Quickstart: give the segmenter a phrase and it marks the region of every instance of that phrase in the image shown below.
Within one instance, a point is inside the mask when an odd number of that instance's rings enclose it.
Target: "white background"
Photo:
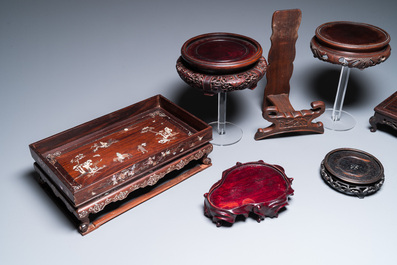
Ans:
[[[86,236],[81,236],[65,215],[34,180],[33,162],[28,149],[28,144],[160,93],[205,121],[210,122],[216,119],[217,97],[208,97],[189,87],[179,77],[174,67],[182,45],[189,38],[203,33],[223,31],[247,35],[261,43],[266,58],[270,47],[271,17],[274,10],[299,8],[303,11],[292,80],[290,100],[296,109],[308,108],[312,100],[322,100],[331,108],[335,96],[340,67],[314,59],[308,45],[316,27],[325,22],[343,20],[369,23],[382,28],[393,37],[397,36],[396,2],[392,0],[276,1],[253,0],[235,1],[208,0],[136,1],[37,1],[2,0],[0,4],[0,133],[1,179],[0,264],[275,264],[394,264],[396,256],[397,230],[396,190],[397,186],[396,131],[386,128],[371,134],[368,121],[373,114],[373,108],[396,90],[397,59],[394,53],[385,63],[363,70],[352,69],[344,108],[355,116],[357,124],[354,129],[344,132],[325,131],[322,135],[309,135],[273,138],[259,141],[253,139],[256,129],[270,125],[260,116],[265,78],[256,89],[230,93],[228,97],[228,119],[244,128],[244,137],[239,143],[226,147],[215,147],[211,155],[213,166],[154,198],[114,219]],[[260,161],[284,166],[288,176],[294,178],[293,186],[295,194],[279,217],[258,223],[253,219],[240,220],[232,226],[217,228],[203,213],[203,195],[221,177],[222,171],[240,162]],[[329,188],[321,179],[319,171],[321,161],[328,152],[339,147],[359,148],[376,156],[384,165],[386,180],[379,193],[362,199],[343,195]]]

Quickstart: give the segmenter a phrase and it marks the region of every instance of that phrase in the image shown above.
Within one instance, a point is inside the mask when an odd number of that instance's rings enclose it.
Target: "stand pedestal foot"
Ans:
[[[212,127],[213,135],[213,139],[211,142],[212,144],[220,146],[225,146],[234,144],[241,140],[243,133],[242,129],[236,125],[232,123],[226,121],[226,92],[219,92],[218,95],[218,121],[212,122],[208,124]]]
[[[222,135],[218,131],[218,122],[212,122],[208,124],[212,127],[213,131],[213,139],[211,142],[212,144],[220,146],[225,146],[234,144],[240,141],[243,135],[243,132],[241,128],[234,124],[229,122],[225,122],[224,127],[225,129]]]
[[[340,115],[340,119],[338,120],[334,120],[332,114],[335,111],[332,109],[326,109],[324,113],[321,117],[321,121],[326,129],[337,131],[346,131],[351,129],[355,127],[356,122],[355,118],[349,113],[345,111],[341,110],[339,113]]]

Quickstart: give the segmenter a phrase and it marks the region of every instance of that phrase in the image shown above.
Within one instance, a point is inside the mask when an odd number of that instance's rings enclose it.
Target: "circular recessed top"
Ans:
[[[375,157],[370,154],[360,150],[345,148],[337,149],[332,151],[327,154],[324,160],[324,165],[326,169],[332,176],[337,178],[348,183],[362,185],[375,183],[381,180],[383,176],[384,172],[382,164]]]
[[[369,52],[381,49],[388,45],[390,41],[390,37],[388,33],[382,29],[369,24],[341,21],[336,22],[331,22],[320,25],[316,30],[315,34],[318,39],[325,44],[337,49],[349,51]]]
[[[182,59],[190,65],[200,71],[215,73],[225,73],[238,72],[256,63],[262,55],[262,49],[259,43],[248,37],[241,35],[229,33],[209,33],[194,37],[185,42],[181,50]]]

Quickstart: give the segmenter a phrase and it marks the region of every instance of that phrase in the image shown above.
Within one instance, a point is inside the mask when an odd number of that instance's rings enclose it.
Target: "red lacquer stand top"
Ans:
[[[353,22],[335,21],[337,22],[331,22],[325,23],[317,28],[315,34],[318,39],[329,46],[347,51],[358,51],[367,52],[381,49],[388,45],[390,41],[390,37],[388,33],[378,27],[368,24]]]
[[[245,69],[252,67],[262,57],[262,49],[259,43],[253,39],[242,35],[230,33],[210,33],[194,37],[185,42],[181,49],[181,55],[184,61],[193,68],[203,72],[220,74],[240,72]]]
[[[267,67],[267,63],[265,59],[262,55],[262,48],[258,42],[251,38],[238,34],[237,33],[210,33],[199,35],[188,40],[184,43],[181,49],[181,56],[178,58],[176,68],[179,75],[186,83],[192,87],[200,89],[207,95],[214,95],[221,92],[228,92],[247,89],[254,89],[259,81],[265,74]]]
[[[213,185],[208,193],[204,194],[205,200],[205,215],[210,218],[219,226],[225,221],[229,223],[234,223],[237,216],[242,215],[246,217],[251,212],[258,216],[257,221],[259,222],[265,217],[276,217],[280,209],[288,204],[288,198],[294,192],[291,186],[293,179],[286,176],[282,167],[275,165],[271,165],[267,164],[262,161],[239,164],[223,172],[222,179]]]
[[[369,24],[346,21],[336,21],[322,24],[315,30],[315,35],[311,41],[311,49],[315,57],[324,61],[349,67],[362,69],[382,63],[390,56],[391,50],[389,43],[391,38],[388,33],[380,28]]]

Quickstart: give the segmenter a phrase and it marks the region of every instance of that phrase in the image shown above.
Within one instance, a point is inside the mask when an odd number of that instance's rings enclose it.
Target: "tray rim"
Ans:
[[[207,143],[192,152],[182,157],[176,159],[167,165],[148,174],[145,178],[125,184],[117,189],[113,190],[101,198],[91,200],[79,206],[73,205],[68,198],[64,196],[58,185],[54,183],[52,178],[35,162],[34,167],[38,175],[37,181],[44,186],[47,185],[51,191],[50,193],[56,196],[62,202],[64,207],[75,217],[80,224],[78,228],[79,232],[84,235],[93,231],[112,219],[134,207],[148,200],[183,181],[195,174],[211,166],[211,159],[206,156],[213,150],[212,144]],[[169,173],[183,168],[192,161],[202,159],[202,162],[182,172],[175,177],[170,179],[159,186],[157,182]],[[96,214],[103,211],[108,205],[118,201],[126,201],[126,203],[117,208],[94,220],[90,218],[92,214]],[[144,188],[148,186],[155,186],[150,191],[131,199],[128,198],[129,194],[136,190],[136,185],[140,188]]]

